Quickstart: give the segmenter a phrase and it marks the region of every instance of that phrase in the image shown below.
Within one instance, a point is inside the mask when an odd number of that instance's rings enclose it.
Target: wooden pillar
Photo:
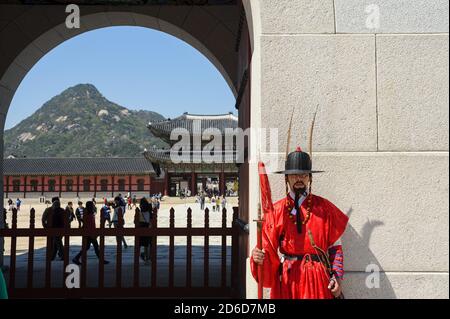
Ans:
[[[61,198],[62,190],[62,177],[60,174],[59,179],[59,198]]]
[[[42,176],[41,179],[41,196],[45,195],[44,194],[44,176]]]
[[[97,194],[97,175],[95,175],[94,178],[94,198],[98,197],[96,196]]]
[[[8,197],[10,184],[10,178],[9,174],[6,178],[6,197]]]
[[[111,184],[112,190],[111,188],[112,194],[113,199],[114,197],[114,175],[112,175],[112,186]]]
[[[22,197],[26,198],[27,184],[27,176],[25,176],[24,179],[24,196]]]
[[[78,174],[77,179],[77,197],[79,197],[79,193],[80,183],[80,177]]]
[[[130,174],[129,176],[129,181],[128,185],[129,183],[128,188],[129,190],[128,191],[130,194],[131,197],[132,188],[131,185],[132,180],[132,176]]]

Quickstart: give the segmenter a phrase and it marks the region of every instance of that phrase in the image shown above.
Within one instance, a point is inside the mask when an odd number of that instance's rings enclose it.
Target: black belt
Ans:
[[[293,261],[302,261],[305,256],[308,260],[308,258],[313,261],[320,262],[322,262],[321,261],[320,257],[316,254],[310,254],[294,255],[282,254],[280,258],[280,262],[282,263],[286,260]]]

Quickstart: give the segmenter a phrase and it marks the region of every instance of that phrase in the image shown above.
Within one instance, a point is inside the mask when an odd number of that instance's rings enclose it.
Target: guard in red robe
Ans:
[[[273,204],[271,211],[264,214],[264,221],[262,231],[262,250],[257,248],[253,250],[250,262],[253,276],[258,282],[258,267],[262,266],[263,287],[271,288],[271,299],[330,299],[343,297],[341,282],[344,274],[343,261],[343,252],[340,239],[344,232],[349,218],[327,199],[311,194],[312,174],[321,172],[312,170],[312,164],[310,155],[298,148],[295,152],[289,153],[285,166],[285,170],[277,173],[286,175],[287,193],[286,197]]]

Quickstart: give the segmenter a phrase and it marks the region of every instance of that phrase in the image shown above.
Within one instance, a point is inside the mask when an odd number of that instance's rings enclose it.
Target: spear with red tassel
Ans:
[[[261,250],[263,249],[263,236],[267,243],[267,248],[271,250],[272,254],[275,251],[273,247],[275,247],[267,234],[263,230],[263,225],[265,221],[265,216],[272,214],[274,210],[273,206],[270,186],[264,163],[260,162],[258,164],[258,169],[260,180],[260,196],[261,203],[258,204],[258,219],[256,220],[257,224],[257,248]],[[263,299],[263,286],[264,280],[263,265],[258,265],[258,299]]]

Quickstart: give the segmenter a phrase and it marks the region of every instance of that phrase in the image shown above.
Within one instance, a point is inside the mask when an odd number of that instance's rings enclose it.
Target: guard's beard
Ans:
[[[296,197],[300,198],[300,196],[306,193],[306,186],[298,188],[293,187],[293,191],[294,191]]]

